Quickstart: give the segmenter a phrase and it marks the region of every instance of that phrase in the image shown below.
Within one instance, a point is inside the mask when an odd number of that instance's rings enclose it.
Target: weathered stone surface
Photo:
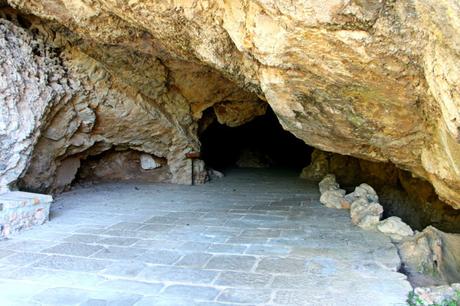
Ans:
[[[257,100],[253,101],[235,102],[224,102],[214,105],[213,108],[219,123],[229,125],[227,126],[233,127],[241,125],[250,121],[256,117],[265,114],[267,107],[267,103]]]
[[[457,0],[371,1],[348,1],[344,0],[279,2],[275,1],[161,1],[69,0],[8,0],[9,4],[22,11],[51,20],[34,29],[42,29],[49,41],[71,58],[80,57],[74,50],[79,44],[79,51],[89,55],[98,64],[91,65],[87,71],[98,71],[101,65],[110,76],[109,80],[100,74],[81,84],[94,97],[92,102],[98,114],[111,113],[100,105],[108,104],[101,92],[107,92],[111,101],[124,101],[131,106],[133,100],[155,112],[164,114],[174,140],[167,144],[169,153],[143,149],[147,153],[167,158],[174,181],[184,181],[187,176],[182,156],[186,146],[199,147],[193,131],[193,120],[200,117],[204,109],[225,101],[255,101],[259,98],[268,102],[285,128],[314,147],[374,161],[391,161],[396,165],[430,181],[440,196],[454,207],[460,208],[460,86],[460,43],[458,38],[460,9]],[[138,132],[135,141],[109,140],[139,150],[139,142],[148,142]],[[80,130],[91,129],[91,115],[76,111],[85,123],[77,125]],[[115,97],[111,90],[126,93],[126,86],[131,90],[129,97]],[[96,125],[97,135],[105,141],[108,137]],[[100,82],[99,76],[109,83],[104,86],[92,86]],[[62,153],[49,157],[59,164]],[[118,115],[130,108],[117,109]],[[145,127],[149,120],[139,120]],[[157,136],[152,143],[161,144]],[[69,147],[60,145],[60,152]],[[53,170],[45,176],[55,176]],[[64,137],[63,142],[68,143],[70,138]],[[43,116],[38,108],[38,119]]]
[[[47,195],[29,193],[25,192],[14,191],[0,194],[0,239],[9,237],[13,234],[25,229],[29,228],[35,225],[39,225],[45,223],[49,218],[50,205],[53,200],[51,196]]]
[[[400,217],[414,229],[421,231],[427,226],[432,225],[445,232],[460,233],[460,214],[446,203],[440,200],[429,182],[420,178],[416,178],[409,172],[399,169],[392,163],[375,162],[323,151],[315,149],[312,155],[311,164],[303,170],[302,174],[315,176],[315,172],[322,177],[317,179],[312,177],[311,181],[320,181],[328,173],[333,173],[342,187],[348,189],[359,185],[363,182],[369,183],[378,194],[379,202],[383,207],[387,215],[395,215]],[[350,193],[345,197],[351,205],[354,199]]]
[[[377,229],[381,232],[389,236],[394,241],[398,242],[404,239],[413,235],[414,233],[412,229],[398,217],[393,216],[381,221],[377,226]]]
[[[300,176],[301,178],[313,181],[321,181],[327,174],[332,172],[329,165],[329,156],[324,152],[320,150],[315,149],[311,156],[311,164],[306,167],[302,170]]]
[[[17,178],[23,174],[29,164],[33,149],[36,144],[50,109],[57,106],[68,102],[74,89],[67,78],[65,71],[60,64],[55,52],[40,39],[32,37],[28,31],[18,27],[6,20],[0,19],[0,76],[0,192],[8,191],[8,186],[16,182]]]
[[[360,198],[363,198],[372,203],[378,203],[378,196],[374,189],[369,185],[364,183],[361,184],[355,188],[354,192],[351,193],[346,195],[345,199],[351,203]]]
[[[335,190],[328,190],[323,193],[322,194],[319,201],[327,207],[340,209],[345,208],[350,208],[349,204],[344,198],[346,191],[342,189],[339,189]]]
[[[149,157],[148,162],[154,161],[156,168],[148,169],[144,169],[142,166],[142,156],[143,154],[137,151],[130,150],[118,152],[108,151],[101,154],[98,159],[83,161],[79,171],[79,180],[98,182],[96,181],[119,180],[125,180],[134,179],[155,182],[167,182],[171,180],[171,174],[167,167],[161,167],[160,160],[157,163],[150,155],[146,155]],[[148,167],[152,167],[152,165],[148,163]]]
[[[51,92],[43,94],[43,102],[35,101],[34,103],[50,103],[42,106],[46,109],[46,117],[40,113],[34,114],[36,123],[43,130],[42,135],[35,147],[30,164],[20,184],[24,188],[43,191],[61,190],[71,183],[80,166],[79,161],[90,156],[98,155],[112,148],[123,149],[129,148],[167,158],[167,172],[172,171],[172,181],[179,183],[189,183],[191,178],[189,162],[185,158],[185,151],[198,148],[199,144],[195,134],[196,123],[192,121],[189,112],[189,107],[181,95],[158,86],[158,94],[150,87],[140,87],[145,91],[145,95],[139,94],[130,84],[141,86],[139,77],[121,81],[122,74],[111,76],[106,68],[77,49],[67,48],[59,56],[43,49],[46,45],[33,35],[21,29],[26,40],[37,40],[37,45],[44,50],[39,54],[49,57],[40,60],[44,65],[33,69],[45,76],[49,74],[48,81],[54,80],[52,75],[56,74],[57,79],[64,84],[62,89],[57,84],[48,90],[61,90],[64,101],[58,95]],[[22,160],[16,164],[17,170],[8,173],[13,173],[9,181],[14,182],[24,171],[30,158],[31,147],[28,154],[25,150],[28,145],[20,144],[21,150],[7,163],[13,163],[19,156]],[[202,181],[203,172],[198,161],[195,182]],[[21,116],[30,116],[17,111],[10,114],[18,116],[7,120],[19,121]],[[151,71],[159,73],[157,79],[161,80],[162,66],[157,64]],[[18,135],[10,128],[7,136],[17,140],[22,138]],[[33,144],[37,141],[39,131],[37,130],[32,138],[23,141]],[[2,150],[2,159],[16,150],[11,148]],[[68,80],[58,77],[61,70],[66,70]],[[48,68],[46,62],[54,63],[57,67]],[[2,140],[2,144],[10,145],[14,142]],[[16,26],[8,24],[12,29],[20,29]],[[166,108],[159,108],[158,104],[165,104]],[[156,98],[157,106],[151,101]],[[3,189],[10,183],[4,182]],[[29,109],[39,109],[39,107],[29,107]],[[32,82],[39,87],[44,85]],[[54,97],[61,102],[54,102]],[[52,109],[51,102],[56,104]],[[69,82],[72,86],[65,87]],[[25,108],[18,103],[19,108]],[[97,48],[93,52],[99,52]]]
[[[150,170],[155,169],[161,167],[161,164],[157,163],[153,157],[151,155],[147,154],[141,154],[140,157],[140,164],[142,169],[146,170]]]
[[[418,233],[412,237],[404,240],[398,247],[401,258],[405,268],[412,283],[416,286],[438,285],[452,283],[458,280],[460,275],[460,255],[458,251],[460,248],[460,234],[450,234],[442,232],[429,225],[423,232]]]
[[[369,202],[365,197],[360,197],[351,204],[350,211],[351,219],[352,223],[364,229],[370,230],[375,228],[378,224],[382,216],[383,211],[383,207],[379,204],[374,202]]]
[[[319,189],[321,194],[325,193],[326,191],[337,190],[341,187],[339,185],[336,181],[335,175],[331,174],[327,174],[319,183]]]
[[[199,147],[197,139],[193,134],[195,127],[187,111],[188,107],[182,97],[174,92],[167,92],[154,98],[150,96],[139,94],[137,90],[112,75],[100,64],[81,52],[73,49],[69,60],[66,64],[76,79],[83,83],[86,90],[80,93],[76,98],[77,103],[68,104],[64,106],[51,122],[51,126],[57,129],[62,126],[66,127],[66,113],[73,114],[76,128],[68,129],[63,139],[56,141],[45,137],[41,138],[36,147],[32,163],[23,179],[23,183],[30,188],[39,189],[55,188],[53,172],[61,166],[60,161],[67,156],[73,156],[81,159],[100,154],[112,148],[119,149],[128,148],[166,158],[169,170],[172,174],[171,180],[178,183],[184,183],[189,182],[191,177],[190,172],[191,168],[185,157],[185,151]],[[81,117],[80,112],[87,113],[96,113],[91,124],[85,123],[86,117]],[[159,107],[159,104],[175,106],[175,119],[168,109]],[[82,125],[87,126],[87,130],[81,129]],[[42,156],[49,157],[44,160]]]

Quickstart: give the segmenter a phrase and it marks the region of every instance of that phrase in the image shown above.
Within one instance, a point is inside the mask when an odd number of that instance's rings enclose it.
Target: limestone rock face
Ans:
[[[206,108],[222,103],[235,103],[238,107],[230,108],[220,120],[234,125],[247,119],[235,119],[232,112],[248,101],[264,100],[271,106],[285,129],[316,148],[375,161],[390,162],[430,181],[441,198],[460,209],[460,67],[460,6],[457,0],[365,1],[334,0],[318,1],[216,1],[195,1],[39,0],[8,0],[9,4],[22,13],[30,13],[42,18],[42,25],[34,28],[44,30],[49,42],[70,55],[71,63],[82,52],[94,61],[91,66],[105,71],[107,75],[98,74],[105,85],[92,78],[80,83],[90,94],[97,114],[111,113],[110,118],[127,111],[130,107],[111,112],[103,107],[114,94],[130,96],[122,99],[155,113],[163,113],[174,141],[162,146],[170,149],[143,150],[148,153],[166,157],[175,182],[186,173],[182,153],[186,146],[199,146],[193,131],[194,120],[199,119]],[[91,113],[75,110],[85,123],[79,129],[91,129]],[[139,147],[144,138],[129,142],[125,134],[123,145]],[[99,137],[108,138],[95,124]],[[158,126],[153,127],[144,127],[157,132]]]
[[[74,179],[81,166],[88,158],[99,155],[109,150],[134,150],[167,159],[165,174],[158,176],[159,180],[180,183],[191,183],[191,165],[184,155],[191,150],[199,150],[200,145],[196,133],[197,123],[193,120],[189,102],[174,88],[165,88],[165,68],[157,59],[146,59],[141,67],[137,58],[127,57],[126,51],[115,47],[110,51],[96,47],[85,53],[83,45],[78,48],[66,45],[71,38],[61,36],[50,27],[42,28],[42,21],[32,18],[30,27],[38,27],[44,31],[37,34],[23,29],[14,20],[17,16],[16,12],[5,11],[13,23],[2,21],[4,34],[12,37],[2,40],[6,50],[11,53],[5,60],[10,66],[4,64],[5,90],[1,92],[2,114],[4,109],[10,109],[2,125],[6,128],[2,132],[1,157],[4,170],[0,176],[4,190],[21,176],[18,184],[21,188],[43,192],[64,190]],[[195,183],[204,181],[206,173],[198,160]],[[111,54],[104,65],[94,58],[104,57],[107,52]],[[131,70],[117,71],[123,64],[131,66]],[[139,76],[136,70],[147,69],[146,75]],[[55,51],[57,47],[62,48],[60,52]],[[121,178],[113,172],[115,179]]]
[[[67,158],[77,158],[81,160],[100,154],[112,148],[121,149],[132,149],[168,159],[168,166],[173,175],[172,181],[178,183],[188,182],[190,178],[190,167],[184,156],[188,148],[197,149],[200,143],[194,133],[196,125],[191,118],[186,102],[177,92],[167,91],[155,98],[141,93],[136,89],[108,72],[103,65],[76,49],[69,49],[64,55],[64,64],[68,73],[79,86],[68,103],[63,103],[54,108],[49,120],[44,127],[43,135],[36,144],[30,165],[21,181],[22,185],[29,189],[40,191],[45,190],[60,190],[70,182],[59,183],[55,174],[68,167]],[[174,107],[175,116],[171,114]]]
[[[25,30],[15,26],[10,22],[0,19],[0,124],[0,192],[7,190],[8,185],[15,182],[19,176],[23,174],[29,164],[33,149],[37,142],[41,132],[41,128],[51,109],[70,100],[73,89],[66,77],[66,73],[52,49],[46,46],[41,40],[35,39]]]
[[[171,180],[171,175],[166,167],[162,168],[160,163],[155,161],[150,155],[146,155],[151,158],[148,162],[154,161],[155,165],[154,169],[150,163],[148,169],[142,166],[142,160],[146,154],[131,150],[128,151],[116,152],[109,151],[104,153],[98,160],[92,160],[87,162],[82,165],[79,171],[79,179],[84,181],[97,182],[107,180],[127,180],[131,179],[156,182],[157,181],[167,182]]]
[[[418,233],[398,246],[401,258],[404,264],[404,268],[412,279],[411,283],[417,285],[425,285],[426,279],[424,276],[428,276],[433,285],[448,284],[457,281],[460,275],[460,255],[458,251],[460,247],[460,234],[451,234],[445,233],[433,227],[429,226],[422,232]]]
[[[229,125],[227,126],[233,127],[241,125],[250,121],[256,117],[265,114],[267,108],[267,104],[258,100],[253,101],[237,102],[227,102],[216,104],[213,108],[219,123]]]

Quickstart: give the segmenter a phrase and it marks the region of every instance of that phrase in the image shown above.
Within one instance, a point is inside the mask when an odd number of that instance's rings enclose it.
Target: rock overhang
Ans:
[[[37,27],[52,35],[44,36],[46,43],[62,49],[66,57],[63,66],[78,72],[77,82],[85,85],[77,90],[100,121],[93,132],[81,133],[87,115],[79,109],[73,111],[80,122],[75,133],[65,140],[72,146],[59,144],[51,157],[55,158],[83,152],[100,143],[133,148],[168,159],[179,183],[187,166],[179,158],[188,147],[198,148],[196,120],[204,109],[223,102],[237,105],[234,109],[245,109],[245,103],[252,105],[261,99],[268,102],[285,128],[310,145],[324,150],[376,161],[390,161],[399,167],[430,181],[441,198],[456,208],[460,208],[459,86],[460,81],[458,45],[454,33],[460,31],[458,5],[454,0],[399,2],[364,1],[327,1],[323,4],[299,2],[289,6],[273,2],[174,2],[170,3],[95,1],[91,4],[81,1],[28,1],[8,0],[20,13],[29,13],[40,17]],[[135,126],[136,115],[113,131],[107,131],[110,126],[132,108],[157,114],[144,122],[150,127]],[[130,100],[126,107],[102,101],[115,101],[117,95],[130,96],[118,99]],[[127,127],[137,129],[139,137],[126,133]],[[32,181],[40,171],[29,170],[28,176]],[[88,89],[102,94],[80,94]],[[447,16],[441,13],[447,10],[451,13]],[[152,136],[148,130],[158,130]]]

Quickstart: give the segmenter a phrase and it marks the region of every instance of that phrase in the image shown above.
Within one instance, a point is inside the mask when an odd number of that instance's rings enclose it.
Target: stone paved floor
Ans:
[[[182,186],[162,184],[129,183],[103,184],[86,188],[77,188],[58,197],[52,208],[52,220],[48,224],[22,233],[7,241],[0,241],[0,305],[202,305],[404,305],[410,286],[403,275],[395,272],[400,261],[394,247],[383,235],[361,230],[351,225],[347,211],[328,209],[319,204],[317,187],[297,179],[293,173],[278,171],[254,171],[234,170],[226,178],[201,186]]]

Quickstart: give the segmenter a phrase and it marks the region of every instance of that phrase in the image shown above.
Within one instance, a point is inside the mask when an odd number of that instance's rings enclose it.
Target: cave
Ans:
[[[458,41],[460,10],[454,1],[299,1],[287,4],[280,1],[178,1],[124,1],[0,0],[0,243],[0,271],[6,271],[4,288],[17,288],[11,268],[37,268],[52,275],[61,269],[106,278],[91,292],[72,281],[55,284],[50,276],[29,279],[42,292],[25,291],[5,302],[22,305],[41,304],[68,296],[67,285],[73,288],[70,296],[83,299],[76,304],[121,302],[107,291],[124,291],[131,304],[157,305],[171,298],[170,305],[205,303],[280,305],[303,304],[327,305],[344,300],[343,305],[404,304],[410,286],[447,285],[460,280],[460,91],[460,57]],[[143,294],[157,292],[154,296],[131,296],[132,285]],[[326,293],[318,298],[304,294],[311,291]],[[410,283],[395,271],[408,274]]]
[[[432,225],[441,230],[453,233],[460,233],[460,211],[454,209],[439,199],[431,185],[425,181],[413,177],[406,171],[399,169],[392,163],[374,162],[335,153],[324,152],[311,147],[288,131],[284,130],[272,109],[268,107],[266,113],[238,126],[230,126],[219,123],[211,109],[205,112],[200,128],[201,156],[207,168],[226,173],[238,168],[254,171],[258,169],[268,169],[289,171],[301,176],[305,179],[316,182],[320,180],[328,173],[334,173],[341,186],[348,192],[352,192],[357,185],[365,182],[371,185],[379,195],[380,203],[384,208],[383,218],[398,216],[414,229],[421,231],[428,226]],[[316,150],[316,160],[319,155],[327,160],[326,164],[322,164],[312,158],[312,153]]]
[[[303,141],[297,138],[291,133],[283,129],[272,109],[268,108],[266,113],[255,118],[251,121],[235,127],[230,127],[215,120],[200,134],[201,148],[201,156],[207,167],[220,171],[225,171],[236,167],[247,168],[270,168],[287,169],[299,172],[311,162],[311,155],[314,150]]]

